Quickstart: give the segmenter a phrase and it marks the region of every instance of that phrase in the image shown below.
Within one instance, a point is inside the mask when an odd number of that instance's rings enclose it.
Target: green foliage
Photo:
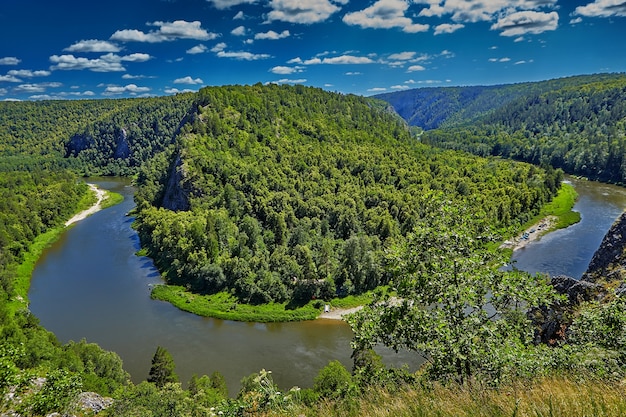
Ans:
[[[195,110],[181,130],[176,149],[170,149],[140,170],[137,227],[142,244],[170,284],[181,286],[194,293],[209,295],[223,291],[235,296],[239,304],[287,303],[290,308],[298,308],[314,300],[329,301],[337,296],[358,295],[390,282],[383,254],[391,244],[402,242],[418,221],[432,212],[432,200],[445,193],[454,206],[469,206],[476,222],[487,222],[504,234],[530,219],[557,190],[548,186],[559,181],[559,173],[510,162],[477,158],[454,152],[439,151],[416,143],[398,119],[367,99],[324,92],[319,89],[252,85],[201,89],[196,98]],[[181,308],[200,310],[198,305]]]
[[[154,383],[159,389],[169,383],[174,383],[178,382],[178,377],[174,371],[175,365],[173,358],[167,349],[160,346],[158,346],[152,360],[152,363],[147,382]]]
[[[82,386],[80,379],[77,375],[70,373],[63,369],[57,369],[48,373],[42,387],[24,401],[19,407],[19,412],[29,415],[40,416],[46,415],[54,411],[59,412],[65,411],[72,401],[80,391]]]
[[[491,112],[470,124],[471,119],[465,119],[453,127],[426,132],[420,138],[426,143],[448,149],[462,149],[482,156],[493,155],[539,164],[548,164],[569,173],[620,184],[626,183],[626,166],[624,159],[626,148],[625,136],[626,128],[624,121],[626,114],[626,77],[623,73],[556,80],[537,84],[536,88],[511,98],[507,104],[500,103],[493,106]],[[508,94],[508,85],[500,88],[503,94]]]
[[[343,396],[352,382],[352,376],[344,366],[339,361],[334,360],[321,370],[315,378],[314,383],[313,390],[322,397],[329,398],[334,398]]]
[[[454,208],[446,201],[441,201],[436,213],[420,222],[404,243],[393,248],[389,255],[394,274],[394,284],[397,289],[397,298],[389,298],[378,301],[348,319],[355,333],[354,346],[357,351],[373,347],[378,342],[396,349],[409,349],[424,357],[428,365],[426,369],[432,378],[445,381],[452,380],[462,383],[480,377],[490,382],[499,377],[489,371],[495,369],[489,362],[500,359],[498,352],[507,347],[522,347],[531,344],[532,329],[528,320],[516,312],[518,308],[547,304],[554,298],[544,278],[515,271],[507,272],[498,270],[507,260],[495,253],[484,248],[490,239],[488,227],[472,225],[468,220],[471,214]]]

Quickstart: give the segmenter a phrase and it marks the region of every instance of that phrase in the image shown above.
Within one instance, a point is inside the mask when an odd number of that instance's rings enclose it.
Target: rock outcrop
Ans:
[[[606,282],[623,281],[626,277],[626,211],[613,224],[605,236],[599,248],[595,253],[589,265],[587,270],[582,276],[581,281],[592,282],[597,282],[601,280]]]
[[[127,133],[125,129],[121,128],[116,138],[116,148],[114,154],[114,159],[128,159],[131,153],[130,146]]]
[[[189,201],[189,197],[191,190],[186,189],[185,182],[184,167],[180,155],[178,155],[172,165],[164,192],[161,206],[167,209],[175,211],[184,211],[189,210],[190,206]]]

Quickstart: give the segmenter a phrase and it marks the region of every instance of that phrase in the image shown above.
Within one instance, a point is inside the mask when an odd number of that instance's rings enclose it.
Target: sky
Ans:
[[[427,86],[488,85],[544,80],[574,75],[626,71],[626,0],[203,0],[0,0],[0,100],[95,99],[170,95],[209,86],[264,83],[299,84],[347,94],[371,95]]]

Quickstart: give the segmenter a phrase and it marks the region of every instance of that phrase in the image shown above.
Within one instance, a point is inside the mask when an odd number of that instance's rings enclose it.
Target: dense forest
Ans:
[[[615,74],[566,78],[539,83],[479,88],[471,87],[455,90],[441,89],[396,93],[380,97],[387,100],[412,123],[428,130],[421,138],[424,143],[448,149],[460,149],[484,156],[500,156],[528,162],[538,165],[547,164],[570,173],[609,182],[626,183],[626,163],[624,159],[626,124],[626,75]],[[433,108],[428,103],[428,99],[412,102],[413,106],[403,106],[403,96],[422,98],[433,97],[443,114],[439,116],[430,114]],[[476,91],[481,92],[473,101],[461,99]],[[440,123],[431,123],[429,117],[440,117]]]
[[[114,398],[100,414],[113,416],[316,415],[423,415],[443,402],[476,415],[550,415],[584,392],[592,405],[575,403],[568,414],[621,415],[626,406],[620,383],[626,375],[625,322],[623,300],[611,292],[616,283],[580,304],[569,304],[548,285],[547,277],[500,269],[509,255],[496,247],[534,217],[558,194],[564,170],[622,183],[615,173],[623,158],[625,77],[603,74],[508,86],[420,90],[399,100],[422,108],[397,112],[425,132],[417,134],[383,101],[298,86],[256,85],[205,88],[194,94],[139,99],[0,103],[0,412],[12,410],[24,415],[47,415],[53,411],[76,415],[94,415],[76,405],[79,392],[92,391]],[[352,371],[333,361],[321,370],[309,389],[283,391],[265,370],[242,379],[240,393],[226,393],[222,375],[194,376],[183,389],[168,351],[157,346],[147,381],[131,384],[118,356],[85,341],[60,344],[27,309],[28,265],[38,248],[63,231],[63,222],[94,199],[80,177],[89,175],[131,175],[137,185],[135,223],[145,253],[152,256],[167,282],[197,295],[227,294],[241,304],[277,304],[284,309],[370,292],[372,303],[348,320],[355,333]],[[425,366],[417,373],[386,367],[371,348],[380,344],[426,356]],[[546,344],[536,335],[547,323],[553,323],[560,337]],[[521,398],[519,391],[540,391],[547,385],[553,390],[549,397]],[[576,170],[568,161],[578,155]]]
[[[421,218],[430,217],[441,203],[471,208],[466,222],[505,233],[529,220],[557,192],[561,173],[506,161],[479,158],[430,148],[417,143],[399,119],[359,97],[329,94],[317,89],[253,86],[203,89],[199,92],[194,113],[178,138],[178,147],[166,165],[146,164],[139,173],[139,210],[136,224],[143,244],[171,284],[183,285],[198,293],[233,292],[241,303],[287,302],[298,306],[314,299],[329,300],[336,297],[362,293],[390,283],[381,254],[392,244],[401,242]],[[172,186],[185,194],[180,200],[171,201],[172,185],[161,180],[169,165],[179,183]],[[178,210],[167,209],[173,203]]]

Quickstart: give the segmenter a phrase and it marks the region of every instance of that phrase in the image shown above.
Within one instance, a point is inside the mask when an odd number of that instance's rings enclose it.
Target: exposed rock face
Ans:
[[[170,173],[161,206],[167,209],[175,211],[182,211],[189,210],[190,206],[189,201],[190,190],[185,189],[185,176],[183,171],[184,169],[180,155],[178,155],[170,170]]]
[[[76,400],[77,406],[82,410],[86,411],[90,411],[94,413],[98,413],[109,407],[113,402],[113,398],[106,398],[96,393],[92,392],[81,392]]]
[[[116,148],[114,154],[114,159],[127,159],[130,155],[130,145],[128,139],[126,129],[122,128],[117,136],[116,141]]]
[[[601,278],[606,281],[623,281],[626,276],[626,212],[624,212],[614,223],[605,236],[599,248],[595,253],[589,265],[587,270],[582,276],[581,281],[596,282]]]
[[[93,147],[95,142],[92,136],[82,134],[76,134],[71,137],[70,141],[66,145],[66,157],[73,156],[77,156],[81,152],[86,149]]]

